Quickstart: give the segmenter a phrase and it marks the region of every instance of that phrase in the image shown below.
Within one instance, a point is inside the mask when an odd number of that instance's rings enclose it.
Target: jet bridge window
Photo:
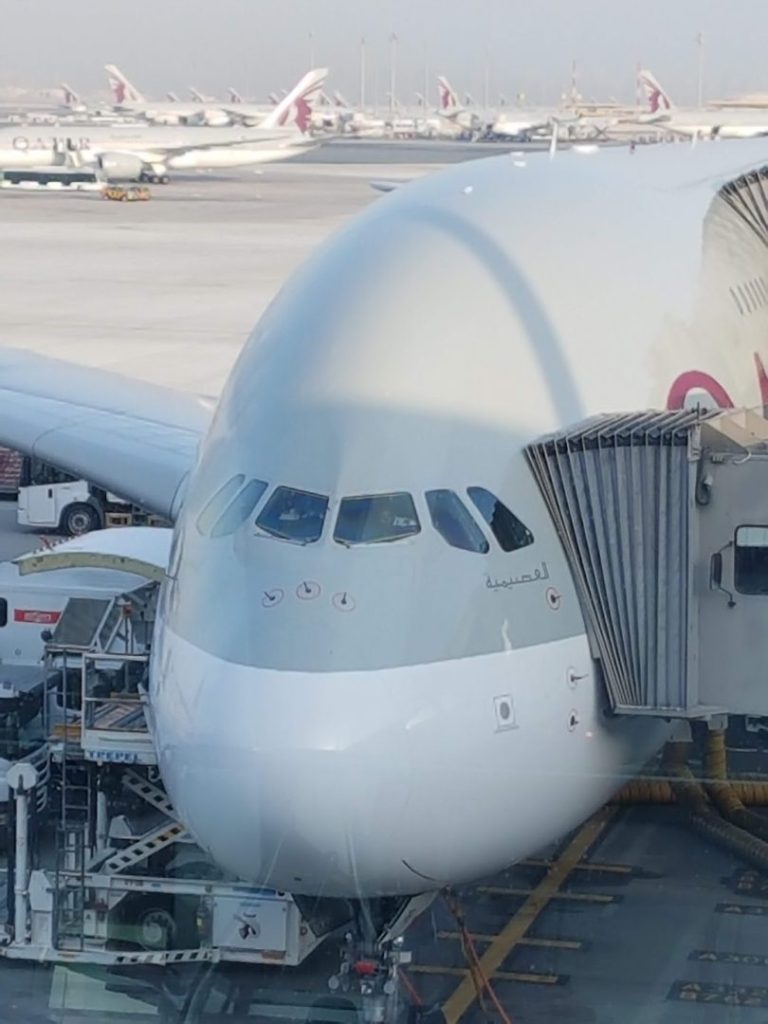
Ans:
[[[489,526],[501,548],[506,552],[510,552],[532,544],[534,540],[533,534],[498,498],[485,488],[475,486],[467,488],[467,493],[485,521]]]
[[[489,544],[479,527],[462,501],[454,491],[447,489],[435,489],[425,493],[426,500],[433,526],[450,546],[475,553],[488,553]]]
[[[393,542],[419,533],[421,528],[413,499],[410,494],[403,492],[385,494],[349,497],[342,499],[333,535],[336,542],[349,546]]]
[[[734,581],[736,591],[746,595],[768,595],[768,526],[746,525],[737,528],[735,536]]]
[[[284,486],[278,486],[273,492],[256,520],[256,527],[261,531],[273,537],[301,544],[317,542],[322,533],[329,500],[327,496],[307,492]]]

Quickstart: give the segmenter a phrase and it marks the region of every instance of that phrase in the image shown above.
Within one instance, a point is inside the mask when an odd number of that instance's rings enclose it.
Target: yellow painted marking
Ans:
[[[511,972],[499,971],[493,976],[498,980],[550,985],[559,984],[561,980],[561,976],[557,974],[530,972]],[[410,973],[433,975],[446,975],[460,977],[464,979],[469,979],[471,985],[470,973],[468,969],[458,967],[429,964],[411,964],[408,969]]]
[[[579,862],[594,844],[617,811],[617,807],[604,807],[585,823],[538,885],[529,893],[523,904],[478,961],[483,974],[489,981],[496,973],[503,962],[529,929]],[[456,1024],[475,1000],[476,995],[472,979],[467,974],[443,1006],[446,1024]]]
[[[606,894],[574,892],[557,892],[550,898],[560,900],[567,900],[579,902],[602,903],[611,903],[616,902],[616,895]],[[493,895],[507,895],[527,897],[538,891],[538,887],[534,889],[521,889],[502,886],[478,886],[475,891]]]
[[[573,950],[581,950],[584,944],[582,941],[523,937],[518,944],[528,947],[534,947]],[[474,940],[492,942],[499,938],[497,933],[474,933],[470,935]],[[458,931],[439,931],[436,936],[440,939],[446,939],[459,940],[461,936]]]
[[[624,875],[631,875],[635,873],[636,869],[630,865],[590,862],[583,862],[575,866],[574,870],[579,871],[593,871],[605,873]],[[550,860],[533,858],[525,860],[519,863],[525,866],[550,868],[553,862]]]

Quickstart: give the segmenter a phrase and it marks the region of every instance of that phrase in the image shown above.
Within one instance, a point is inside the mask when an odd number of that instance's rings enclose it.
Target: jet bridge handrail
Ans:
[[[82,656],[81,677],[81,698],[82,704],[81,731],[84,739],[86,730],[94,729],[128,733],[146,732],[147,728],[144,716],[144,701],[139,683],[135,692],[121,693],[106,695],[96,695],[89,691],[94,682],[92,672],[98,668],[103,669],[105,664],[113,663],[119,667],[124,668],[129,664],[148,665],[149,654],[127,654],[96,652],[84,652]]]

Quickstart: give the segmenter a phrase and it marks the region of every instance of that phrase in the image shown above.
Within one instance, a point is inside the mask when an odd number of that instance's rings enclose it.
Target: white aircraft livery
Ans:
[[[60,125],[47,128],[0,128],[0,169],[58,166],[98,166],[110,177],[166,181],[170,170],[215,169],[245,166],[289,158],[318,143],[308,135],[313,104],[327,75],[327,69],[314,69],[306,74],[274,110],[255,127],[218,128],[198,126],[125,125],[69,127]]]
[[[531,440],[600,412],[679,407],[704,393],[717,405],[759,406],[768,326],[767,218],[750,217],[744,189],[759,196],[765,214],[768,145],[725,142],[715,146],[647,148],[524,160],[500,157],[453,166],[383,197],[329,240],[282,289],[244,348],[213,414],[195,398],[8,349],[0,354],[0,442],[46,459],[171,518],[176,525],[154,642],[149,703],[161,775],[178,813],[202,847],[242,878],[298,893],[365,897],[417,893],[492,873],[542,847],[590,815],[666,739],[665,723],[608,715],[568,564],[523,452]]]
[[[645,93],[649,111],[644,119],[645,123],[657,124],[674,134],[689,138],[748,139],[768,135],[768,111],[759,109],[737,109],[677,108],[658,80],[650,70],[639,70],[638,83]]]

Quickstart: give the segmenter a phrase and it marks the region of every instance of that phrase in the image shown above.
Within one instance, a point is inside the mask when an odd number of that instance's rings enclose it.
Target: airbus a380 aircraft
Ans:
[[[568,565],[522,450],[534,438],[598,412],[673,407],[708,393],[710,402],[754,407],[762,402],[754,363],[768,332],[766,225],[741,208],[747,174],[765,209],[768,145],[726,143],[694,150],[671,148],[512,162],[507,156],[459,165],[400,189],[349,223],[289,281],[258,324],[235,366],[212,418],[197,399],[9,349],[0,358],[0,442],[37,454],[175,520],[175,538],[161,598],[151,672],[150,715],[162,776],[182,821],[219,862],[244,878],[300,893],[367,897],[416,893],[489,874],[532,852],[589,816],[666,737],[663,723],[607,715]]]
[[[313,103],[327,75],[327,69],[315,69],[308,72],[258,126],[252,128],[168,127],[143,125],[85,126],[76,134],[66,126],[26,131],[20,128],[0,129],[0,169],[73,165],[99,165],[110,177],[167,180],[168,170],[213,169],[238,167],[286,159],[318,143],[308,134]]]
[[[643,119],[645,123],[657,124],[671,132],[685,137],[745,139],[768,135],[768,111],[761,109],[733,109],[677,108],[652,72],[646,69],[638,72],[638,82],[644,90],[650,111]]]
[[[160,124],[203,124],[211,126],[220,126],[230,124],[231,120],[226,111],[214,101],[210,101],[193,92],[192,102],[183,102],[176,98],[158,102],[148,101],[144,96],[127,78],[117,66],[108,63],[105,69],[114,101],[114,111],[145,118],[149,122]]]

